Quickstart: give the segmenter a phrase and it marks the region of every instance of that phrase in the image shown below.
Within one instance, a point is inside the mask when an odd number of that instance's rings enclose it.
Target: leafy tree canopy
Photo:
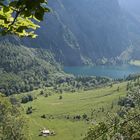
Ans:
[[[9,34],[13,34],[17,35],[21,37],[30,37],[35,38],[37,35],[33,31],[40,27],[39,26],[36,21],[42,21],[45,13],[49,12],[50,10],[47,6],[47,0],[12,0],[8,1],[4,0],[0,0],[0,24],[1,34],[4,35]]]
[[[5,97],[2,97],[1,93],[0,96],[0,140],[28,140],[30,139],[29,136],[28,130],[27,121],[24,116],[23,116],[21,111],[20,108],[15,105],[11,104],[9,100]]]

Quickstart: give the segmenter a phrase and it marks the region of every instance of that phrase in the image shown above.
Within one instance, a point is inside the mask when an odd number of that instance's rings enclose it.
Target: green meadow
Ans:
[[[117,104],[118,99],[121,97],[126,95],[126,83],[122,83],[118,84],[115,84],[111,87],[105,87],[97,89],[86,91],[81,91],[72,93],[54,94],[45,98],[43,95],[39,95],[40,91],[34,91],[33,93],[36,97],[37,98],[33,101],[23,105],[24,110],[26,111],[28,107],[32,106],[33,110],[32,114],[28,115],[29,120],[30,138],[33,140],[46,140],[44,139],[53,140],[82,140],[86,133],[88,128],[94,123],[98,122],[100,120],[105,121],[107,116],[107,112],[116,112],[116,111],[119,107]],[[55,136],[50,136],[46,138],[47,137],[38,136],[40,131],[39,130],[44,128],[49,129],[49,130],[53,130],[56,134]],[[81,115],[85,114],[90,118],[89,121],[83,119],[77,120],[73,119],[74,115],[78,115],[83,116]],[[41,118],[41,117],[44,114],[49,117],[46,118]],[[60,95],[62,96],[62,99],[59,99]],[[69,115],[69,119],[65,118]],[[118,88],[119,86],[119,90],[117,90]]]

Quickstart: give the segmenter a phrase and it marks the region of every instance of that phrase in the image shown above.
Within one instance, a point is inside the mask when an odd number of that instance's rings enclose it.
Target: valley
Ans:
[[[69,0],[48,0],[48,4],[45,0],[34,1],[30,0],[15,1],[6,1],[0,2],[0,140],[93,140],[140,140],[140,45],[140,12],[139,8],[140,4],[139,0],[110,0],[79,0],[75,1]]]
[[[40,95],[40,90],[35,91],[28,93],[27,94],[31,94],[37,98],[33,101],[26,104],[22,104],[23,109],[24,107],[24,112],[26,111],[28,107],[32,107],[33,108],[33,112],[32,113],[28,115],[29,121],[29,125],[30,135],[31,139],[38,140],[43,140],[47,138],[43,138],[45,137],[38,136],[40,132],[39,130],[45,128],[52,130],[57,134],[54,136],[49,136],[47,139],[50,140],[82,140],[86,133],[88,128],[90,127],[92,123],[97,123],[102,120],[104,121],[108,119],[107,114],[109,112],[117,112],[115,111],[121,107],[118,106],[118,102],[119,98],[126,96],[126,82],[123,83],[117,84],[116,84],[111,87],[110,86],[106,86],[106,87],[93,90],[85,91],[80,91],[72,93],[66,92],[62,94],[58,94],[52,93],[52,95],[47,97],[43,96],[50,91],[48,91],[44,89],[44,95]],[[75,115],[80,115],[82,119],[73,119]],[[83,120],[82,115],[86,114],[89,120],[84,119]],[[43,114],[46,115],[46,119],[41,117]],[[59,99],[60,95],[62,95],[63,99]],[[120,90],[118,92],[117,89],[119,85]],[[21,96],[25,96],[26,95],[25,93]]]

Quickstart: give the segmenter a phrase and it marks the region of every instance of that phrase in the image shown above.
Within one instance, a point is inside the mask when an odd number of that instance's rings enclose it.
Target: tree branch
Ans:
[[[16,14],[13,21],[12,22],[9,26],[12,26],[16,21],[21,12],[22,12],[26,9],[26,5],[23,9],[16,10],[12,10],[16,12]],[[18,0],[17,5],[19,4],[21,0]]]
[[[9,26],[9,27],[13,25],[16,21],[20,13],[20,11],[17,11],[13,21]]]
[[[122,126],[131,121],[139,117],[140,117],[140,114],[137,115],[121,123],[115,124],[117,125],[121,125]],[[98,136],[94,139],[97,139],[104,135],[106,132],[105,130],[102,134],[96,135]],[[111,126],[106,130],[108,131],[115,126]]]

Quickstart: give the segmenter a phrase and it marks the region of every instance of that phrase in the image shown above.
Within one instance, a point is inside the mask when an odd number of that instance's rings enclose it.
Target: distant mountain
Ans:
[[[138,0],[119,0],[119,2],[121,6],[122,7],[130,13],[134,15],[136,15],[140,17],[140,7],[139,9],[140,5],[140,1]]]
[[[123,10],[123,13],[124,11],[126,17],[125,17],[127,25],[126,25],[128,29],[129,37],[129,38],[131,42],[132,48],[133,46],[133,51],[131,55],[131,58],[134,59],[140,59],[140,54],[139,56],[140,52],[140,7],[139,9],[140,5],[140,0],[119,0],[120,5]]]
[[[53,0],[49,1],[49,5],[52,9],[52,13],[46,16],[44,21],[40,23],[41,27],[37,32],[39,36],[37,39],[33,40],[27,39],[23,42],[28,46],[33,47],[46,48],[53,52],[57,61],[65,65],[76,65],[89,64],[94,63],[101,64],[105,62],[113,62],[120,57],[121,54],[131,46],[131,42],[129,36],[128,30],[126,24],[126,20],[117,0],[82,0],[78,1],[66,0]]]
[[[1,37],[0,40],[0,92],[4,93],[8,95],[15,93],[25,92],[45,86],[54,86],[57,81],[58,80],[66,76],[65,75],[60,69],[60,66],[58,65],[54,59],[53,55],[47,51],[40,49],[36,49],[28,48],[20,44],[20,41],[15,37]]]

